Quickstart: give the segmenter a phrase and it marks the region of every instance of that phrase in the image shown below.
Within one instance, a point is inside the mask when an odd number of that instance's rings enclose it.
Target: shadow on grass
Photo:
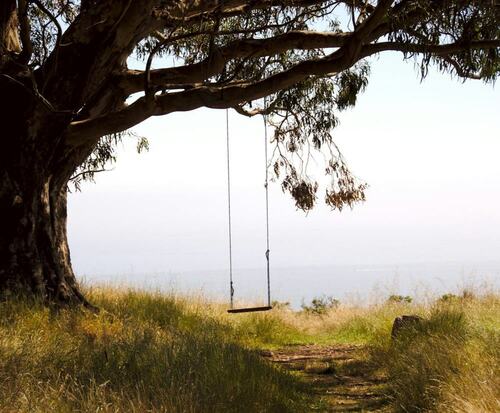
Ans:
[[[0,410],[10,409],[16,411],[93,411],[238,412],[306,412],[307,401],[300,383],[290,374],[269,364],[255,352],[241,345],[231,327],[215,319],[191,312],[180,302],[165,296],[135,292],[120,292],[105,291],[93,294],[92,299],[103,311],[97,315],[80,311],[64,310],[55,315],[39,304],[11,301],[0,303]]]

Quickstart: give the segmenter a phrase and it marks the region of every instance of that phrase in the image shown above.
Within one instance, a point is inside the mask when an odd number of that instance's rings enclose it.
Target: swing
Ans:
[[[265,157],[265,197],[266,219],[266,249],[265,253],[266,263],[267,289],[267,305],[265,306],[234,308],[234,292],[232,254],[232,230],[231,199],[230,172],[230,157],[229,134],[229,110],[226,108],[226,130],[227,152],[227,182],[228,204],[228,225],[229,247],[229,264],[230,286],[230,308],[226,311],[229,313],[242,313],[266,311],[272,310],[270,288],[270,273],[269,256],[270,252],[269,247],[269,206],[268,183],[268,171],[267,162],[268,158],[267,143],[267,129],[266,118],[264,115],[264,121]],[[264,107],[266,103],[264,99]]]

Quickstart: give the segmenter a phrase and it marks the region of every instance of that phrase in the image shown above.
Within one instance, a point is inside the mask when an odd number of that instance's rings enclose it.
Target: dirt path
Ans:
[[[318,401],[313,411],[324,412],[389,412],[388,400],[383,393],[385,378],[371,366],[366,357],[366,351],[362,346],[346,345],[326,346],[309,345],[305,346],[293,346],[263,354],[273,362],[296,372],[313,394],[318,395]]]

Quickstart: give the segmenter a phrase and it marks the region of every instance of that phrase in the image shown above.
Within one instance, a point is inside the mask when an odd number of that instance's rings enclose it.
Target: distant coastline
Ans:
[[[500,289],[500,261],[477,263],[417,263],[386,265],[350,265],[303,267],[277,267],[271,269],[273,299],[290,302],[293,307],[297,307],[315,297],[325,295],[332,296],[342,301],[361,303],[379,300],[381,296],[395,294],[409,295],[418,300],[424,300],[432,296],[469,289],[483,291]],[[117,274],[87,274],[80,277],[85,284],[123,285],[149,290],[176,291],[180,293],[199,294],[221,300],[226,299],[228,294],[228,269],[203,271],[161,271],[149,273],[132,272]],[[259,301],[265,297],[265,275],[264,268],[251,268],[243,269],[235,268],[234,275],[236,295],[237,299],[248,301]]]

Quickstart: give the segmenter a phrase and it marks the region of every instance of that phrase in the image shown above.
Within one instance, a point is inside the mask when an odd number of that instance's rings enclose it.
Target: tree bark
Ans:
[[[36,296],[45,302],[67,305],[83,305],[89,308],[96,309],[85,298],[80,289],[72,268],[67,236],[67,191],[66,184],[55,183],[53,176],[47,176],[43,170],[27,164],[17,169],[25,177],[31,176],[31,183],[21,182],[6,170],[0,170],[0,297],[15,295]]]
[[[32,175],[32,180],[36,185],[24,185],[4,170],[0,179],[0,226],[1,230],[0,247],[0,294],[19,293],[38,296],[47,301],[71,304],[79,303],[89,305],[80,291],[72,269],[66,231],[66,188],[52,185],[50,177],[44,177],[43,171],[26,165],[21,174],[27,176]]]
[[[21,48],[16,0],[5,0],[0,3],[0,92],[8,97],[0,109],[1,140],[0,159],[0,296],[18,292],[30,296],[37,295],[47,301],[72,304],[79,303],[91,307],[80,291],[72,269],[66,231],[66,194],[68,181],[76,169],[91,153],[99,138],[87,141],[75,147],[65,144],[65,131],[74,119],[94,111],[99,115],[99,110],[112,111],[123,103],[124,96],[110,96],[107,84],[112,71],[124,65],[127,57],[133,48],[149,29],[151,14],[138,12],[146,5],[126,0],[97,2],[78,18],[57,42],[51,55],[42,67],[32,70],[20,57],[25,47]],[[148,0],[146,6],[151,8],[155,0]],[[59,47],[58,41],[68,46]]]
[[[21,48],[16,26],[17,25],[16,0],[3,0],[0,4],[0,62],[4,61],[3,57],[11,52],[19,52]]]
[[[29,296],[35,295],[48,302],[89,305],[80,291],[71,264],[66,229],[66,194],[69,177],[82,160],[83,153],[70,153],[61,142],[61,134],[68,122],[68,115],[49,112],[28,89],[29,79],[18,76],[15,83],[4,76],[0,80],[0,89],[10,97],[9,102],[0,112],[0,123],[2,127],[2,147],[0,151],[0,296],[20,293]]]

